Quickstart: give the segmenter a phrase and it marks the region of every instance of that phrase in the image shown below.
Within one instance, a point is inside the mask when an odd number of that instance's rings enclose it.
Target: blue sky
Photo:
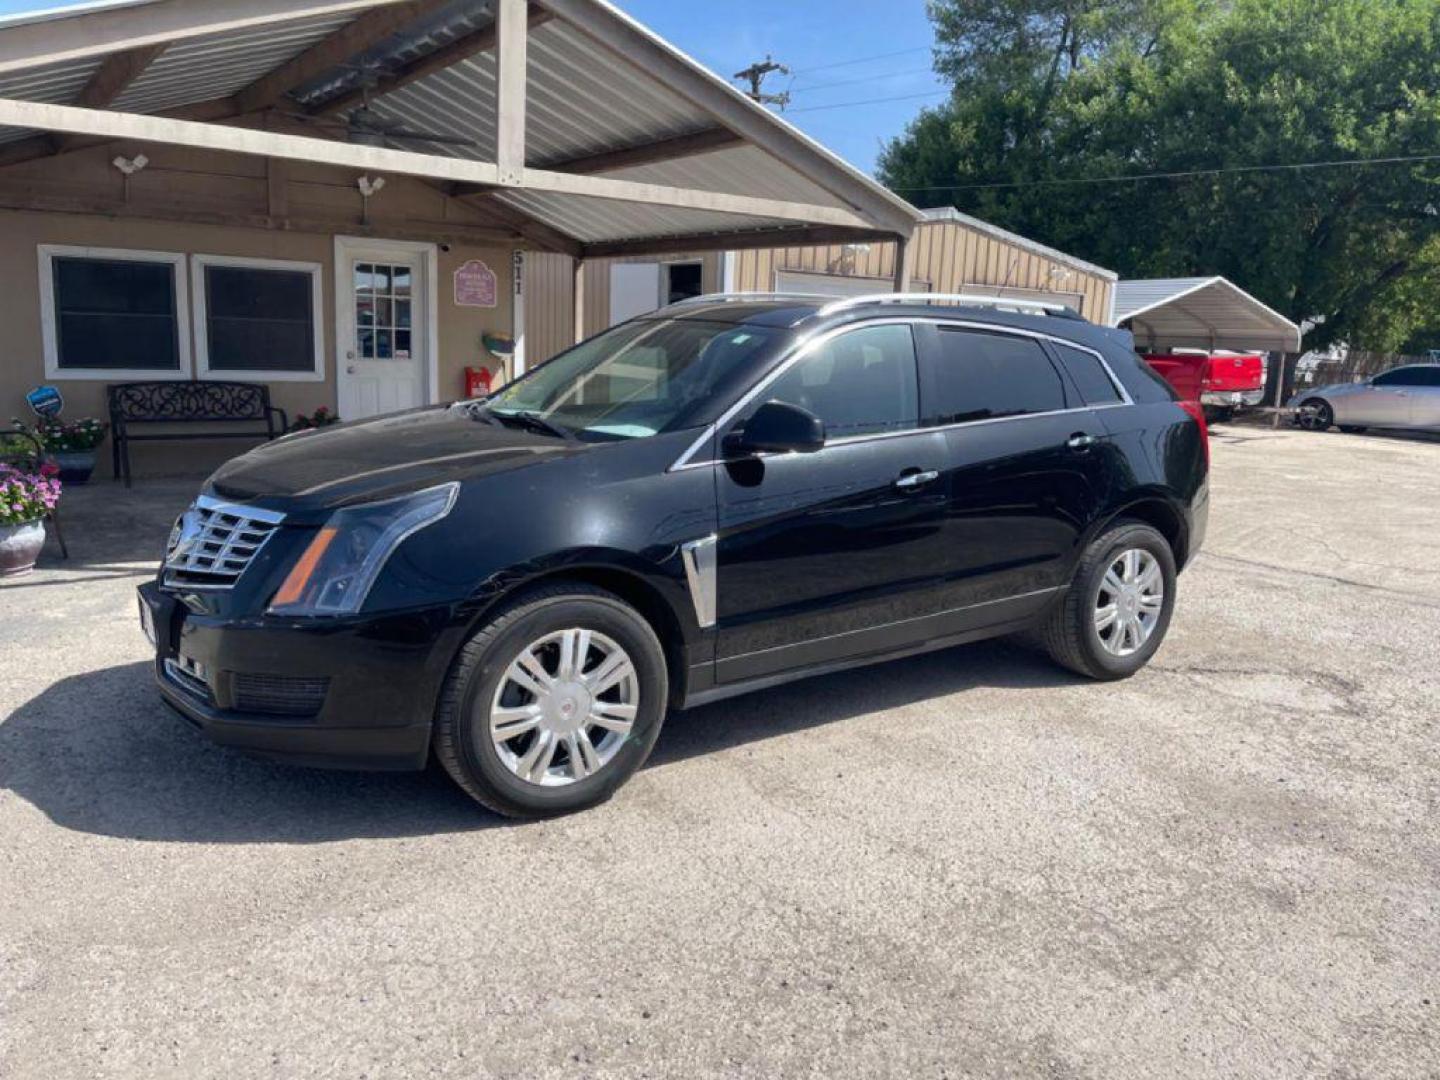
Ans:
[[[789,89],[793,95],[788,118],[805,132],[862,169],[871,172],[883,141],[898,134],[921,107],[943,100],[941,85],[930,70],[931,29],[924,11],[924,0],[617,0],[624,10],[712,69],[726,77],[769,54],[795,71],[793,77],[773,76],[766,89]],[[0,0],[0,15],[60,6],[60,0]],[[873,102],[880,98],[904,98],[897,101]]]

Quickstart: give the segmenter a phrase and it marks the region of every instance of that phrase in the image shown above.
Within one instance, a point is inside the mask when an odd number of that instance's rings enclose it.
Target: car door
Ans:
[[[1393,427],[1409,427],[1412,420],[1412,392],[1418,382],[1417,367],[1400,367],[1374,377],[1365,387],[1346,397],[1336,409],[1337,422],[1362,426]]]
[[[1440,365],[1418,367],[1414,369],[1418,377],[1417,384],[1411,387],[1410,408],[1410,426],[1430,430],[1440,430]]]
[[[920,430],[917,363],[912,326],[906,321],[886,321],[842,330],[812,343],[756,393],[738,417],[739,425],[762,403],[776,399],[806,408],[826,422],[827,442],[817,453],[760,456],[724,462],[716,467],[719,525],[716,558],[716,682],[730,683],[899,647],[925,633],[924,618],[937,610],[946,554],[943,532],[945,443],[943,433]]]
[[[950,554],[950,579],[945,588],[944,605],[956,613],[954,630],[987,627],[1034,615],[1068,583],[1087,530],[1103,507],[1117,453],[1110,445],[1106,426],[1064,372],[1059,356],[1039,337],[988,326],[939,323],[922,335],[922,400],[926,417],[945,433],[948,457],[945,544]],[[1123,404],[1123,393],[1094,352],[1066,346],[1098,407]]]

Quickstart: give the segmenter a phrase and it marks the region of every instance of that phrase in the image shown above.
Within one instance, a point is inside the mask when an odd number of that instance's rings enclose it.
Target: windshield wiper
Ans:
[[[472,419],[495,426],[503,426],[500,420],[484,401],[457,402],[456,406]]]
[[[563,439],[569,442],[579,442],[578,437],[571,430],[549,420],[538,412],[523,410],[504,412],[486,410],[489,414],[503,423],[513,422],[518,426]]]

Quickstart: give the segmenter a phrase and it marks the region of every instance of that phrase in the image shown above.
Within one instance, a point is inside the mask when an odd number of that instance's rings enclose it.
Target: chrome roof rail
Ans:
[[[752,291],[736,291],[738,292],[704,294],[685,298],[665,305],[671,307],[699,303],[711,303],[740,302],[758,300],[805,300],[828,299],[824,294],[793,292]]]
[[[1066,313],[1069,317],[1082,318],[1072,308],[1064,303],[979,294],[953,293],[878,293],[837,299],[823,307],[817,314],[823,316],[852,307],[873,304],[895,303],[952,304],[960,306],[987,307],[1046,315]]]

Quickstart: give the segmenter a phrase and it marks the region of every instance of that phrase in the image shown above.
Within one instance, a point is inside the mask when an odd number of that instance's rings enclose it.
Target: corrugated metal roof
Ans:
[[[21,99],[47,103],[64,104],[75,100],[100,64],[99,60],[84,58],[12,74],[0,76],[0,97]],[[25,129],[0,127],[0,143],[23,137],[32,133]]]
[[[531,30],[527,47],[527,158],[536,167],[700,131],[715,126],[717,118],[645,68],[619,60],[570,23],[557,17]],[[155,113],[229,96],[338,30],[355,15],[274,21],[260,30],[221,32],[188,38],[163,52],[111,107],[116,111]],[[494,161],[496,60],[492,49],[376,97],[371,106],[380,115],[415,130],[434,131],[468,144],[400,142],[401,148],[487,161]],[[705,233],[782,224],[772,219],[525,191],[506,191],[500,198],[583,242]],[[610,174],[615,178],[834,207],[849,207],[828,188],[775,155],[751,146],[634,167]],[[493,4],[487,0],[456,0],[293,92],[296,110],[351,94],[364,80],[384,77],[492,23]],[[57,103],[71,103],[99,64],[94,60],[27,71],[0,80],[0,96]],[[0,140],[33,132],[0,128]],[[854,175],[855,171],[835,158],[835,169]],[[611,8],[615,19],[634,22]],[[886,192],[883,198],[907,206]]]
[[[1109,270],[961,212],[952,207],[939,207],[920,210],[927,223],[953,222],[986,234],[1011,245],[1073,267],[1087,273],[1112,281],[1118,280],[1118,275],[1113,271]]]
[[[1225,278],[1216,276],[1122,281],[1115,286],[1115,325],[1130,321],[1138,346],[1154,348],[1190,348],[1298,351],[1302,334],[1298,326]]]
[[[162,53],[110,107],[116,111],[147,113],[178,107],[235,93],[353,20],[353,14],[288,22],[270,27],[209,36],[176,44]]]

